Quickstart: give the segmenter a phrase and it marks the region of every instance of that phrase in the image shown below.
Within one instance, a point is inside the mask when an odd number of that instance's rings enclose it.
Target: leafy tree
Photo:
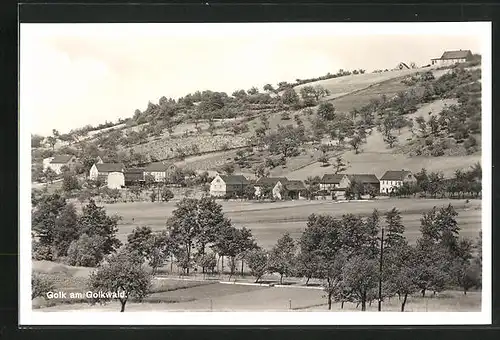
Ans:
[[[44,172],[44,176],[47,182],[48,182],[52,184],[54,180],[55,179],[57,178],[57,174],[52,168],[48,167]]]
[[[74,173],[66,172],[63,176],[63,181],[62,185],[65,192],[69,192],[75,190],[80,189],[80,185],[77,178]]]
[[[269,146],[269,151],[274,154],[282,154],[284,158],[292,157],[298,154],[298,148],[301,143],[301,137],[294,128],[290,125],[283,127],[279,125],[277,131],[269,135],[267,139]]]
[[[385,219],[387,228],[387,232],[385,240],[385,247],[387,248],[400,247],[405,245],[406,240],[404,236],[405,227],[402,223],[402,219],[401,214],[396,208],[393,208],[385,214]]]
[[[125,311],[125,306],[129,298],[133,298],[140,301],[149,294],[151,286],[151,277],[142,265],[141,259],[134,253],[124,251],[113,255],[108,259],[107,263],[101,264],[96,271],[91,274],[89,278],[89,287],[92,292],[109,292],[117,295],[121,305],[120,313]],[[106,303],[114,297],[99,297],[91,300],[91,303]]]
[[[408,246],[406,241],[403,241],[397,246],[387,249],[383,270],[385,296],[389,295],[397,294],[401,300],[402,296],[401,308],[401,312],[404,312],[408,296],[412,294],[418,290],[417,282],[416,259],[416,251],[414,247]]]
[[[322,119],[328,121],[332,121],[335,117],[335,109],[332,103],[327,102],[325,103],[321,103],[318,108],[317,111],[317,115]]]
[[[190,261],[192,257],[194,247],[198,247],[199,253],[204,255],[206,245],[215,243],[218,239],[219,232],[224,228],[229,227],[231,223],[223,214],[221,205],[216,203],[214,199],[209,197],[204,197],[199,200],[195,199],[185,198],[178,202],[172,216],[167,221],[167,226],[173,241],[179,252],[186,261]],[[187,272],[189,275],[189,267],[187,267]]]
[[[283,103],[284,104],[292,106],[297,105],[299,102],[299,97],[295,90],[292,88],[286,88],[283,93],[281,98]]]
[[[267,270],[267,266],[268,256],[266,251],[261,249],[254,249],[248,253],[247,258],[247,263],[250,270],[252,276],[256,278],[255,282],[258,283]]]
[[[443,246],[451,255],[459,255],[458,250],[459,249],[458,236],[460,229],[456,220],[457,213],[450,203],[447,207],[443,207],[438,209],[435,207],[427,213],[424,213],[421,219],[421,226],[420,230],[424,240]]]
[[[362,140],[360,136],[358,135],[356,135],[352,138],[351,138],[350,142],[349,142],[352,147],[355,151],[356,154],[360,153],[359,152],[359,148],[362,142]]]
[[[364,192],[369,195],[371,199],[375,198],[379,193],[376,188],[376,187],[370,184],[369,184],[365,186]]]
[[[33,134],[31,136],[31,147],[33,148],[37,148],[41,146],[41,143],[44,139],[44,137],[39,135]]]
[[[106,241],[105,238],[99,235],[94,235],[89,237],[86,233],[82,233],[77,240],[72,241],[68,248],[67,255],[68,253],[68,263],[73,266],[95,267],[97,265],[101,262],[105,255],[103,251],[104,246]]]
[[[323,155],[318,158],[319,163],[320,162],[323,163],[323,166],[327,166],[329,163],[329,157],[327,155]]]
[[[335,169],[335,174],[338,174],[343,172],[347,170],[347,165],[340,155],[338,156],[335,161],[334,167]]]
[[[424,298],[426,291],[431,290],[437,292],[442,291],[447,283],[450,282],[448,254],[446,249],[442,246],[431,242],[424,237],[417,240],[414,266],[415,276],[415,285],[416,285]]]
[[[45,195],[41,197],[38,203],[32,212],[32,230],[37,237],[41,246],[51,248],[53,247],[56,235],[56,224],[58,219],[66,204],[65,199],[58,194],[54,194],[50,195]],[[42,259],[48,260],[52,260],[53,252],[46,253],[47,257]]]
[[[79,232],[77,226],[78,218],[76,210],[74,204],[66,204],[61,210],[55,222],[54,229],[54,245],[55,253],[56,257],[62,257],[67,256],[68,250],[70,245],[72,241],[76,240],[79,236]]]
[[[264,84],[263,90],[269,93],[275,93],[276,90],[275,90],[271,84],[266,84],[265,86]]]
[[[46,139],[47,142],[51,147],[53,151],[55,150],[55,146],[57,143],[57,138],[53,136],[48,136]]]
[[[232,175],[234,173],[235,169],[234,164],[228,163],[227,163],[223,165],[221,170],[226,174],[228,175]]]
[[[210,253],[206,253],[198,257],[198,265],[207,270],[213,273],[217,264],[215,253],[211,252]]]
[[[397,137],[390,133],[384,137],[384,142],[386,142],[389,147],[392,148],[394,147],[394,145],[397,141]]]
[[[54,286],[54,282],[45,276],[33,272],[32,274],[31,281],[31,287],[32,291],[31,294],[32,300],[38,297],[42,297],[46,298],[47,293],[52,291],[55,289]]]
[[[163,202],[167,202],[174,198],[174,194],[173,193],[168,187],[164,186],[162,189],[161,194],[161,199]]]
[[[153,186],[156,182],[156,180],[154,176],[149,173],[146,173],[144,177],[144,180],[145,186],[149,188]]]
[[[348,286],[351,293],[351,298],[352,300],[361,304],[361,310],[366,312],[366,303],[368,300],[368,294],[378,286],[379,273],[378,266],[378,261],[375,260],[363,254],[357,254],[347,260],[343,267],[341,279],[347,288]]]
[[[258,88],[254,87],[251,88],[246,92],[250,95],[255,95],[259,93],[259,92]]]
[[[104,240],[98,251],[101,251],[103,255],[106,255],[116,251],[121,245],[121,241],[119,241],[116,235],[118,231],[117,224],[120,219],[118,216],[108,216],[105,211],[104,207],[98,207],[95,203],[95,201],[91,199],[87,205],[82,207],[82,213],[78,220],[78,228],[82,234],[86,234],[91,238],[94,236],[99,236]]]
[[[291,275],[293,268],[293,263],[295,255],[295,245],[293,240],[290,236],[289,233],[285,233],[280,239],[278,239],[277,243],[272,249],[269,255],[269,265],[268,267],[271,272],[275,272],[280,274],[280,284],[282,284],[282,280],[284,275]]]

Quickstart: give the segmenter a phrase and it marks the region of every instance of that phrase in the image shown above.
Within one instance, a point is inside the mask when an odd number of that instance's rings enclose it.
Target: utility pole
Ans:
[[[382,297],[382,280],[383,260],[384,240],[384,228],[382,228],[380,252],[380,258],[379,277],[379,289],[378,296],[379,294],[378,301],[378,311],[381,311]]]

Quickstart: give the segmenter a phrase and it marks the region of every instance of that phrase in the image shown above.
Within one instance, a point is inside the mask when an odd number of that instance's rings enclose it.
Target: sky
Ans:
[[[20,45],[20,118],[29,121],[31,133],[47,135],[55,128],[62,133],[88,124],[95,125],[133,116],[135,109],[145,110],[149,101],[156,103],[162,96],[177,98],[199,90],[223,91],[230,94],[237,89],[261,88],[267,83],[276,84],[280,81],[293,81],[298,78],[310,78],[336,72],[341,68],[347,70],[362,68],[370,72],[376,69],[394,68],[400,62],[414,62],[418,65],[428,65],[431,58],[440,57],[444,50],[467,49],[480,54],[484,47],[484,23],[357,24],[308,23],[300,24],[276,23],[272,24],[21,24]]]

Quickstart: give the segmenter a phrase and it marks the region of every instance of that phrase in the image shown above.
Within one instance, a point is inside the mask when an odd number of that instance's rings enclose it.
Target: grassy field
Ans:
[[[310,289],[287,287],[267,287],[216,283],[209,285],[187,288],[165,293],[174,301],[180,301],[176,303],[127,303],[126,312],[153,311],[194,311],[203,312],[212,311],[217,312],[240,311],[296,311],[300,312],[315,311],[328,311],[326,298],[322,289]],[[415,295],[408,298],[405,310],[409,312],[462,312],[466,311],[471,312],[480,311],[481,303],[481,297],[480,292],[470,292],[466,295],[457,291],[445,291],[435,296],[431,295],[423,298],[419,295]],[[60,305],[39,309],[45,312],[70,311],[93,312],[115,312],[119,310],[119,305],[116,301],[103,306],[91,306],[85,303],[69,305]],[[383,311],[400,311],[400,303],[396,297],[383,302]],[[347,311],[360,311],[360,307],[350,303],[345,303],[343,310],[340,303],[333,303],[332,312]],[[367,305],[367,311],[376,311],[377,305],[375,301],[372,305]]]
[[[423,212],[430,210],[434,206],[442,206],[451,203],[459,214],[457,218],[461,231],[461,236],[475,238],[481,228],[481,200],[473,200],[468,203],[463,200],[435,199],[381,199],[372,201],[354,202],[335,202],[330,200],[306,201],[289,201],[269,203],[264,203],[240,201],[220,202],[226,215],[236,227],[246,227],[250,229],[260,245],[269,249],[283,233],[287,231],[295,238],[299,238],[306,225],[307,218],[312,213],[320,213],[331,214],[339,217],[343,214],[350,213],[367,215],[376,209],[383,213],[395,207],[401,211],[406,229],[406,236],[412,243],[419,235],[420,219]],[[165,222],[175,208],[175,202],[161,203],[136,202],[130,203],[105,204],[108,214],[116,214],[122,217],[119,226],[118,237],[124,242],[128,234],[137,226],[148,225],[154,230],[160,230],[165,228]]]

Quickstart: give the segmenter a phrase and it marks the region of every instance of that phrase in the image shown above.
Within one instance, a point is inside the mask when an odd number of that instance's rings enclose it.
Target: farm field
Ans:
[[[379,200],[356,202],[336,202],[329,200],[305,201],[290,201],[269,203],[247,202],[242,201],[220,202],[226,215],[236,227],[245,227],[250,228],[260,246],[270,248],[283,233],[288,231],[294,239],[299,238],[306,225],[307,218],[311,213],[326,214],[332,214],[339,217],[343,214],[350,213],[368,215],[376,208],[382,214],[394,207],[401,211],[406,231],[406,235],[410,242],[414,242],[419,235],[420,220],[422,213],[429,210],[434,206],[443,206],[451,203],[458,212],[457,220],[461,229],[461,236],[476,238],[481,228],[481,200],[471,200],[469,204],[462,200],[438,199],[377,199]],[[132,203],[104,204],[108,214],[116,214],[122,217],[119,226],[118,236],[121,241],[126,241],[127,236],[136,226],[147,225],[154,230],[160,230],[165,228],[165,222],[175,208],[175,202],[161,203],[136,202]]]

